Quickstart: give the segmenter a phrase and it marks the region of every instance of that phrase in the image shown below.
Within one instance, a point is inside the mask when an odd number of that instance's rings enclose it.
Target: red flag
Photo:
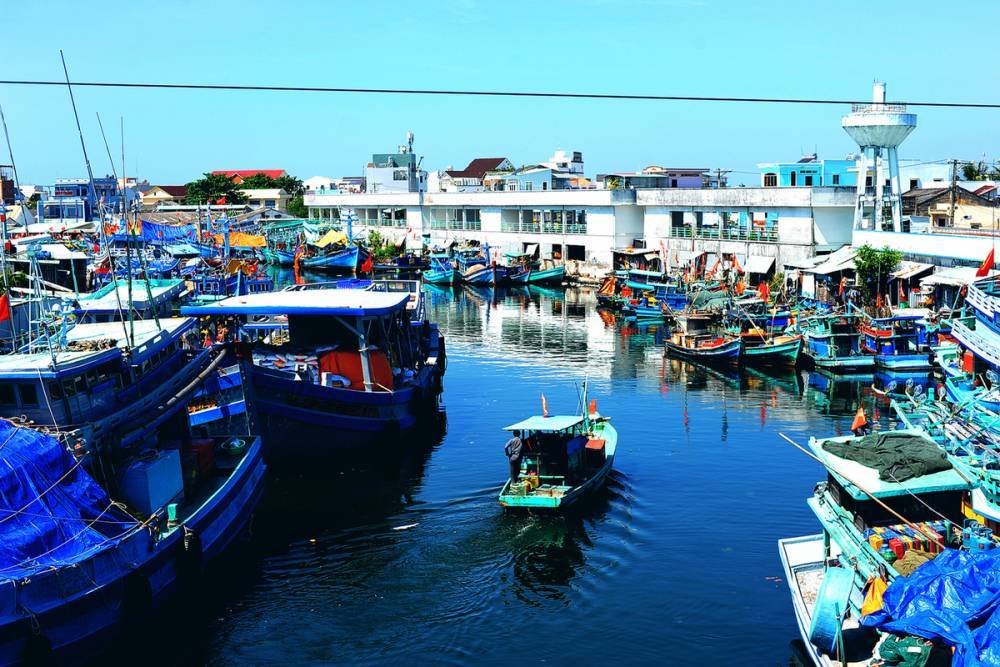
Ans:
[[[845,275],[841,280],[839,285],[838,296],[838,297],[842,297],[846,285],[847,279]]]
[[[769,301],[770,294],[770,290],[768,282],[760,282],[757,287],[757,292],[760,299],[765,302]]]
[[[213,202],[217,205],[225,205],[226,203],[226,197],[224,196]]]
[[[994,249],[991,249],[983,262],[975,274],[977,278],[986,277],[993,268],[995,262],[994,259]]]
[[[0,298],[0,322],[8,321],[11,317],[10,308],[9,297],[7,293],[4,293]]]
[[[589,406],[589,415],[593,416],[597,414],[597,403],[596,399],[591,399]]]
[[[369,255],[362,264],[361,269],[361,273],[373,273],[373,264],[372,257],[373,256]]]

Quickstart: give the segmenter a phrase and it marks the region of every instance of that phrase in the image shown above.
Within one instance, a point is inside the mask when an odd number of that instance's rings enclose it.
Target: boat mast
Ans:
[[[130,338],[124,315],[114,262],[111,256],[110,249],[110,243],[106,243],[106,247],[108,255],[109,266],[119,314],[126,339]],[[97,113],[97,118],[113,175],[117,185],[118,181],[117,173],[103,126],[99,113]],[[124,184],[124,177],[123,175],[122,187],[118,190],[120,198],[125,199]]]
[[[146,263],[145,253],[141,252],[137,249],[138,260],[144,274],[144,281],[148,307],[152,309],[153,317],[158,330],[162,329],[152,294],[148,267]],[[121,121],[121,137],[123,193],[125,192],[122,206],[126,213],[126,222],[128,209],[127,190],[124,186],[126,178],[126,170],[124,140],[124,120],[122,116]],[[130,322],[132,322],[131,314],[133,305],[131,286],[131,279],[130,282],[129,296],[130,318]],[[138,213],[135,210],[133,222],[136,227],[139,224]],[[131,232],[127,237],[127,247],[131,238]],[[131,276],[131,265],[129,272]]]
[[[87,153],[73,93],[63,52],[64,51],[60,50],[60,55],[63,67],[72,108],[76,124],[87,171],[89,182],[89,195],[96,200],[96,191],[91,164]]]
[[[11,310],[10,324],[12,340],[12,350],[17,350],[17,338],[15,322],[16,318],[13,312],[13,305],[10,301],[11,296],[7,267],[7,245],[8,239],[7,226],[6,205],[3,203],[3,211],[0,211],[0,227],[2,227],[2,239],[0,249],[0,270],[3,274],[3,286],[8,299],[8,305]],[[9,157],[13,174],[15,191],[14,195],[16,203],[20,190],[19,181],[2,105],[0,105],[0,124],[2,124]],[[24,206],[22,196],[22,207]]]

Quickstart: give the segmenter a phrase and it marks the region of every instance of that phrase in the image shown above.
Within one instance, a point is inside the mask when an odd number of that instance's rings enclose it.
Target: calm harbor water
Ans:
[[[780,431],[803,443],[813,434],[846,433],[860,397],[873,379],[837,383],[815,374],[720,373],[663,358],[656,328],[639,329],[601,318],[592,289],[518,289],[497,294],[465,288],[427,289],[429,312],[446,333],[449,362],[442,403],[447,425],[406,442],[407,456],[385,455],[377,463],[340,469],[335,465],[276,471],[254,523],[253,535],[201,591],[185,647],[168,659],[223,665],[252,663],[434,664],[591,663],[612,660],[633,664],[790,665],[796,630],[776,548],[778,538],[819,532],[804,502],[822,475],[819,466],[777,437]],[[539,411],[542,392],[553,414],[577,411],[576,384],[586,376],[601,413],[611,415],[620,435],[616,468],[606,493],[572,517],[530,517],[504,514],[495,500],[506,473],[503,426]]]

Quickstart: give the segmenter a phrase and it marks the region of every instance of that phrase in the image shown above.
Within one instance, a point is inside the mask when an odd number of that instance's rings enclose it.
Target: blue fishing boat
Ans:
[[[445,367],[444,340],[436,326],[425,320],[419,281],[389,281],[372,283],[365,289],[337,288],[299,289],[229,298],[214,304],[184,307],[181,312],[193,316],[236,317],[242,321],[240,336],[247,345],[247,357],[243,360],[244,382],[270,445],[281,441],[286,450],[317,453],[362,448],[380,436],[395,436],[436,413]],[[299,435],[292,441],[277,437],[289,433]]]
[[[422,277],[424,282],[437,285],[455,285],[460,281],[461,275],[459,271],[453,263],[448,255],[440,254],[431,255],[430,262],[430,267],[423,272]]]
[[[351,272],[356,271],[359,265],[359,259],[362,251],[356,245],[341,249],[336,249],[316,254],[302,256],[299,260],[300,266],[305,269],[316,270],[341,270]]]
[[[735,364],[739,363],[742,347],[742,341],[738,338],[729,337],[712,334],[692,334],[674,333],[669,340],[664,341],[665,353],[672,356],[708,364]]]
[[[76,300],[73,311],[79,322],[106,322],[129,319],[129,298],[131,295],[131,316],[141,319],[152,319],[156,316],[169,317],[174,308],[187,293],[187,288],[183,279],[174,279],[137,279],[131,281],[131,285],[124,279],[113,281],[92,293],[80,295]]]
[[[585,415],[553,416],[534,416],[506,427],[505,431],[519,433],[525,448],[516,479],[507,479],[497,499],[502,507],[510,509],[540,511],[559,511],[570,507],[603,487],[613,467],[617,447],[618,435],[607,417],[601,417],[591,405]],[[587,405],[585,389],[582,404]]]
[[[862,350],[875,356],[875,366],[891,371],[928,371],[932,370],[931,347],[937,344],[936,328],[927,322],[927,311],[915,309],[899,310],[889,317],[877,318],[859,323]]]
[[[0,436],[5,444],[0,453],[0,482],[7,491],[0,502],[4,520],[0,527],[0,592],[4,603],[0,610],[0,664],[78,662],[103,648],[127,627],[135,628],[213,562],[246,530],[263,490],[265,469],[259,438],[225,438],[176,441],[177,449],[157,448],[155,438],[145,438],[135,447],[100,453],[106,463],[114,459],[119,476],[111,494],[86,471],[98,454],[90,450],[68,452],[60,441],[41,432],[0,421]],[[187,446],[197,447],[194,459],[186,459]]]
[[[854,311],[845,313],[814,315],[804,319],[799,323],[805,339],[804,353],[816,367],[837,373],[871,372],[875,365],[874,355],[868,354],[864,351],[858,326],[862,316]]]

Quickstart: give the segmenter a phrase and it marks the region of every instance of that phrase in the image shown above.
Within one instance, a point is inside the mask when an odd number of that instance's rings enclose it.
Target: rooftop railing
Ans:
[[[759,230],[744,228],[729,229],[727,228],[703,227],[699,229],[695,229],[689,226],[673,226],[670,231],[670,236],[674,238],[687,238],[717,240],[746,241],[775,243],[779,241],[777,230],[771,229],[763,229]]]
[[[902,104],[880,103],[867,103],[863,104],[852,104],[852,113],[906,113],[907,109],[906,105]]]

